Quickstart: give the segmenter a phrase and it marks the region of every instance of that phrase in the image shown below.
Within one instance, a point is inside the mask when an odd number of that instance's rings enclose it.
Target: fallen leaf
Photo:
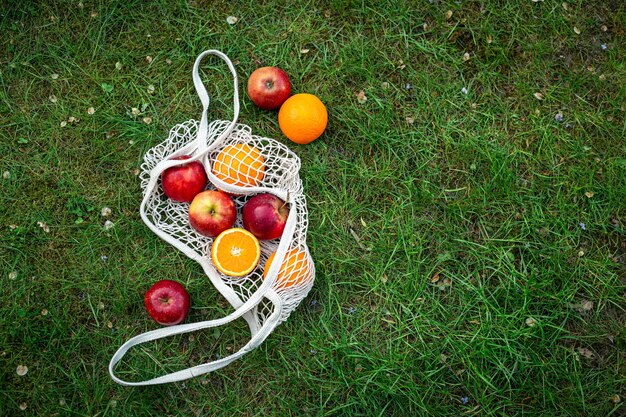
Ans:
[[[9,179],[11,176],[10,172],[8,171],[4,171],[3,174],[3,179]]]
[[[367,100],[367,98],[364,91],[360,91],[357,95],[357,100],[360,104],[364,104]]]
[[[490,44],[493,42],[493,38],[492,35],[488,35],[487,38],[487,43]]]
[[[430,280],[432,282],[430,283],[435,283],[439,281],[440,277],[440,275],[438,272],[436,273],[432,276]]]
[[[150,56],[146,56],[146,58],[145,59],[148,64],[150,64],[153,60],[154,59]]]
[[[18,275],[17,271],[13,271],[8,274],[8,278],[11,280],[15,280],[16,279]]]
[[[579,35],[581,34],[581,30],[575,26],[574,27],[573,29],[576,34]]]
[[[309,49],[304,48],[300,50],[301,54],[306,54],[311,50]]]
[[[22,410],[22,411],[26,410],[28,406],[27,403],[23,402],[19,405],[20,410]]]
[[[382,283],[384,284],[388,282],[388,276],[385,274],[384,274],[381,279]]]
[[[48,315],[48,310],[46,309],[42,309],[41,311],[41,315],[44,316]]]
[[[59,74],[55,73],[53,74],[51,74],[51,79],[56,80],[59,78]]]
[[[535,94],[534,92],[534,97],[539,100],[543,100],[544,97],[542,93],[538,92],[536,92]]]
[[[371,251],[373,249],[367,247],[362,244],[361,239],[351,227],[349,230],[351,234],[357,243],[358,246],[363,250],[367,251]]]
[[[49,226],[45,223],[40,221],[36,223],[39,224],[37,225],[45,231],[43,232],[49,233],[50,231]]]
[[[468,93],[468,89],[465,87],[464,86],[461,90],[462,94],[467,95]]]
[[[171,65],[173,61],[172,60],[168,58],[167,60],[166,58],[166,64]]]
[[[104,225],[104,229],[107,230],[109,230],[114,227],[114,223],[109,220],[107,220]]]
[[[131,110],[131,114],[134,116],[138,116],[140,113],[139,109],[134,107]]]
[[[388,82],[383,82],[382,81],[381,86],[384,89],[388,89],[390,85],[389,84]]]
[[[452,17],[453,13],[451,10],[447,10],[445,14],[446,19],[450,19]]]
[[[525,321],[525,324],[530,327],[534,327],[536,325],[536,321],[532,317],[528,317]]]
[[[111,216],[112,212],[112,210],[108,207],[103,207],[101,210],[101,216],[107,218]]]
[[[228,24],[233,25],[237,23],[238,19],[237,17],[233,16],[228,16],[226,20]]]
[[[25,376],[28,372],[28,367],[24,365],[18,365],[16,371],[17,375],[20,376]]]
[[[577,350],[580,355],[588,359],[593,359],[595,356],[595,354],[590,350],[586,348],[581,348],[580,346]]]
[[[50,95],[49,98],[50,102],[55,103],[57,102],[57,99],[55,95]]]
[[[154,85],[149,85],[147,88],[148,93],[152,94],[153,92],[154,94],[155,89]]]
[[[608,31],[608,27],[606,25],[602,25],[601,28],[601,29],[603,32],[607,32]]]
[[[587,311],[588,311],[592,310],[594,305],[593,301],[587,300],[583,300],[580,305],[582,310]]]
[[[116,62],[115,67],[118,71],[122,69],[122,65],[121,62],[117,61],[119,62]]]
[[[567,11],[568,9],[568,4],[565,2],[563,2],[562,5],[563,9]]]
[[[616,394],[614,395],[613,395],[611,399],[613,403],[617,404],[621,402],[621,399],[620,395]]]
[[[463,61],[468,61],[470,58],[470,54],[467,52],[465,52],[463,56]]]
[[[581,257],[584,256],[585,252],[582,250],[580,250],[577,255],[579,256],[577,257]]]
[[[414,123],[415,119],[413,117],[407,116],[406,119],[407,124],[412,125]]]
[[[592,198],[595,194],[595,193],[591,191],[587,191],[586,193],[585,191],[585,196],[588,198]]]
[[[93,107],[89,107],[87,110],[87,112],[89,115],[93,115],[95,113],[95,109]]]
[[[144,123],[149,125],[152,121],[151,117],[144,117],[143,120]]]

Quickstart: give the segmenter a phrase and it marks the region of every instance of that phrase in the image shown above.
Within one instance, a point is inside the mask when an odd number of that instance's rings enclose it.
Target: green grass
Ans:
[[[248,415],[619,416],[626,411],[626,224],[625,55],[626,8],[619,2],[563,2],[439,1],[394,1],[383,7],[374,2],[339,1],[317,2],[106,1],[86,2],[4,2],[0,11],[0,171],[10,173],[0,181],[0,415]],[[323,137],[307,146],[292,145],[280,132],[275,113],[258,110],[243,93],[240,121],[251,126],[254,132],[286,142],[300,157],[310,222],[308,242],[317,270],[315,287],[291,317],[258,349],[221,371],[181,383],[145,388],[124,388],[110,380],[106,367],[111,356],[126,339],[156,327],[144,311],[141,295],[156,279],[178,279],[189,288],[194,306],[189,322],[221,317],[230,310],[196,264],[153,235],[139,218],[140,189],[136,173],[146,150],[163,140],[172,125],[199,116],[201,108],[191,81],[192,62],[203,49],[223,50],[236,64],[242,92],[248,75],[259,65],[280,65],[291,77],[294,91],[316,93],[329,108],[329,126]],[[238,322],[218,332],[208,331],[148,346],[128,360],[124,375],[136,379],[189,366],[227,354],[245,342],[245,326]],[[225,66],[211,59],[202,68],[212,101],[210,118],[228,118],[232,113],[232,87]],[[106,232],[99,210],[110,206],[115,226]],[[17,376],[17,365],[29,366],[26,376]],[[234,26],[225,23],[229,14],[240,18]],[[81,121],[59,126],[72,115]],[[364,104],[356,99],[360,90],[368,97]]]

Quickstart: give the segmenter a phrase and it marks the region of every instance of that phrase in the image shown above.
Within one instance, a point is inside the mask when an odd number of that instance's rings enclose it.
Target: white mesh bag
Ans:
[[[193,81],[203,106],[201,121],[190,120],[172,127],[167,139],[146,152],[141,169],[141,186],[143,194],[140,210],[143,221],[157,235],[200,264],[213,285],[234,308],[234,312],[220,319],[160,328],[131,338],[119,348],[110,361],[109,372],[113,380],[123,385],[134,386],[149,385],[180,381],[222,368],[260,345],[276,326],[283,322],[306,296],[314,282],[315,268],[306,244],[308,220],[306,202],[299,176],[300,159],[285,146],[275,140],[253,135],[249,126],[236,123],[239,111],[238,80],[234,66],[225,54],[215,50],[209,50],[198,55],[193,68]],[[160,177],[165,169],[195,160],[203,162],[209,181],[208,189],[220,189],[232,195],[239,212],[248,197],[258,193],[271,193],[289,203],[289,213],[284,231],[279,240],[261,241],[261,258],[256,269],[245,277],[228,277],[213,267],[210,252],[213,239],[199,234],[190,226],[188,218],[189,203],[174,202],[163,194]],[[114,368],[130,348],[139,344],[170,336],[224,325],[239,318],[246,319],[251,335],[250,340],[238,351],[224,358],[145,381],[135,382],[124,381],[115,375]],[[198,74],[199,64],[206,55],[215,55],[226,62],[234,78],[234,116],[232,121],[218,120],[208,123],[209,96]],[[261,164],[214,170],[224,159],[215,159],[228,146],[236,146],[239,153],[245,152],[247,160],[261,161]],[[263,268],[269,256],[276,251],[274,259],[264,279]],[[263,166],[262,172],[251,172],[249,166]],[[191,155],[191,159],[181,160],[171,159],[183,155]],[[234,227],[243,227],[239,213]]]

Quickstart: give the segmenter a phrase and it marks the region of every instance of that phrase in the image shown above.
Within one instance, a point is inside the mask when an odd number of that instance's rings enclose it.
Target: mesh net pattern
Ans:
[[[256,192],[245,189],[252,187],[268,187],[274,189],[288,191],[289,210],[296,215],[296,229],[272,289],[284,300],[279,323],[285,320],[308,293],[314,282],[315,268],[306,244],[306,233],[308,225],[308,214],[299,173],[300,159],[284,145],[272,139],[252,135],[250,127],[236,123],[230,134],[204,158],[203,163],[207,171],[226,183],[236,187],[238,191],[232,195],[239,214],[247,199]],[[140,174],[141,186],[146,198],[145,211],[147,217],[158,229],[196,255],[211,263],[210,249],[214,239],[199,234],[190,226],[188,218],[189,203],[181,203],[170,200],[164,194],[159,180],[149,190],[151,173],[159,162],[185,154],[191,155],[197,150],[195,141],[199,123],[193,119],[172,127],[166,140],[146,152]],[[263,281],[263,272],[268,259],[278,248],[279,240],[266,241],[260,240],[261,258],[255,270],[245,277],[230,277],[215,270],[222,282],[235,293],[238,302],[243,303],[257,290]],[[207,145],[212,144],[233,122],[217,120],[208,125]],[[262,324],[275,308],[269,300],[264,299],[251,311],[256,315],[257,323]],[[241,217],[238,213],[235,227],[243,227]],[[218,189],[209,180],[207,189]],[[237,303],[231,303],[237,308]]]

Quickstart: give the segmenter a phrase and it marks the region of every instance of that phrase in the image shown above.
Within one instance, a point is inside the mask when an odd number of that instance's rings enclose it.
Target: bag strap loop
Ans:
[[[203,154],[209,148],[213,149],[221,143],[232,131],[238,119],[240,109],[238,87],[238,77],[234,66],[228,57],[222,52],[215,50],[208,50],[201,53],[197,58],[194,64],[192,74],[194,85],[197,93],[202,103],[203,107],[202,115],[196,138],[197,154]],[[210,100],[208,93],[199,75],[199,65],[203,58],[208,55],[213,55],[217,56],[226,62],[232,75],[234,80],[233,119],[229,127],[216,139],[210,145],[207,143],[208,131],[208,111]]]
[[[260,345],[269,335],[278,324],[282,310],[282,300],[275,292],[269,291],[266,296],[274,305],[274,310],[256,333],[252,334],[250,341],[236,352],[226,357],[189,368],[144,381],[134,382],[125,381],[116,376],[114,372],[115,365],[122,359],[129,349],[140,344],[170,336],[182,334],[198,330],[221,326],[242,316],[243,310],[238,310],[227,316],[220,319],[188,324],[179,325],[158,329],[138,335],[130,339],[117,350],[110,361],[108,369],[112,379],[119,384],[127,386],[144,386],[183,381],[224,367]]]

